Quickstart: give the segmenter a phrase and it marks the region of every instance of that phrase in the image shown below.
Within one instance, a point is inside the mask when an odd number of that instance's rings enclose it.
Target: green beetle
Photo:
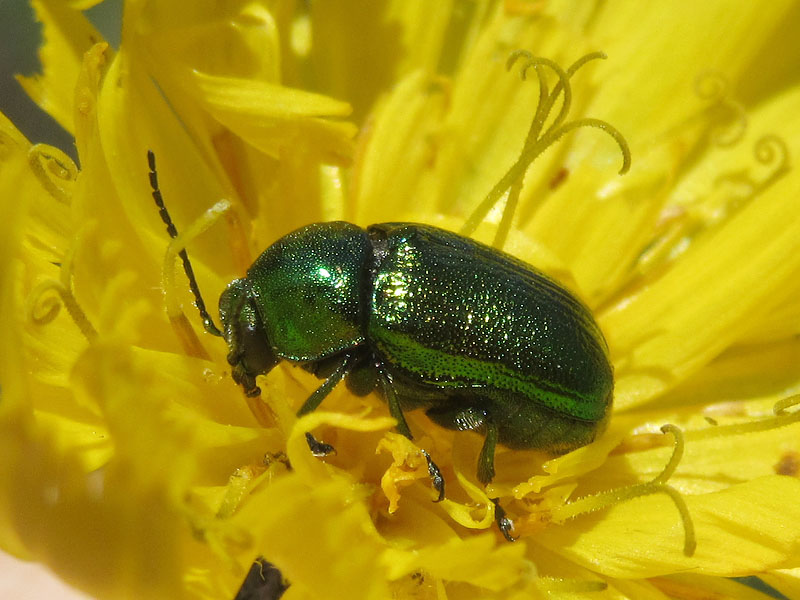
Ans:
[[[613,378],[606,342],[590,311],[572,294],[549,277],[514,257],[462,236],[432,226],[412,223],[385,223],[363,229],[347,222],[314,223],[289,234],[266,249],[243,277],[230,283],[219,300],[222,329],[217,329],[204,307],[191,270],[187,269],[207,331],[226,339],[233,377],[250,397],[260,393],[255,380],[286,359],[325,380],[297,411],[299,416],[314,410],[343,378],[351,391],[362,396],[377,389],[386,401],[400,433],[412,437],[403,412],[422,407],[435,423],[452,430],[474,430],[486,436],[477,465],[478,479],[486,485],[494,477],[494,455],[497,442],[513,449],[539,449],[559,454],[590,443],[606,426],[612,402]],[[177,235],[158,192],[153,154],[149,154],[153,194],[171,235]],[[432,480],[442,499],[445,484],[434,462],[426,455]],[[498,504],[496,514],[502,533],[510,539],[510,524]],[[307,434],[311,450],[324,454],[328,447]]]

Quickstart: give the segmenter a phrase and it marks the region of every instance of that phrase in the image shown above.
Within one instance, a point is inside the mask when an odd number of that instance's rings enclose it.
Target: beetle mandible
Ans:
[[[216,328],[205,307],[184,249],[181,254],[207,332],[226,339],[233,378],[249,397],[261,394],[255,380],[284,360],[296,364],[324,380],[298,410],[298,417],[314,410],[342,379],[353,393],[364,396],[376,389],[384,398],[401,434],[412,437],[403,412],[421,407],[436,424],[452,430],[472,430],[485,435],[477,466],[477,478],[485,485],[494,477],[494,452],[498,443],[513,449],[539,449],[559,454],[590,443],[605,427],[612,403],[613,377],[606,342],[589,309],[572,293],[533,267],[509,255],[468,238],[426,224],[386,223],[362,228],[346,222],[326,222],[305,226],[271,244],[252,265],[244,277],[230,282],[218,301],[222,328]],[[148,153],[153,196],[172,237],[177,235],[159,192],[153,152]],[[430,473],[441,500],[444,495],[444,481],[426,452]],[[308,434],[309,446],[323,454],[329,447]],[[509,525],[498,505],[498,522],[507,538]]]

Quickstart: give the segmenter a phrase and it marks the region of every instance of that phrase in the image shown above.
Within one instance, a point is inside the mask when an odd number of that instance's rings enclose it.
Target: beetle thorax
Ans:
[[[372,252],[365,231],[349,223],[335,222],[307,226],[286,236],[268,248],[253,264],[246,277],[252,303],[261,319],[271,346],[278,357],[297,362],[317,361],[365,342],[365,299],[369,289],[368,272]]]

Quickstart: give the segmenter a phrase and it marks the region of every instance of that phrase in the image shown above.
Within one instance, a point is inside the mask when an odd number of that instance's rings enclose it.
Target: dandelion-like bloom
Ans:
[[[792,396],[800,390],[800,181],[791,161],[800,154],[797,11],[790,1],[677,3],[476,1],[438,2],[126,2],[121,48],[111,50],[70,3],[42,0],[34,3],[44,27],[43,75],[21,81],[31,96],[75,136],[80,170],[60,150],[28,143],[4,117],[0,122],[0,543],[7,552],[46,563],[65,579],[99,597],[231,598],[258,555],[276,565],[290,584],[286,598],[524,598],[561,592],[594,598],[760,597],[729,578],[756,574],[789,597],[800,595],[800,430]],[[607,338],[615,371],[614,415],[598,441],[560,457],[498,448],[495,479],[485,490],[474,477],[481,436],[438,428],[419,411],[406,413],[415,441],[396,434],[384,402],[336,387],[319,410],[298,420],[294,414],[320,381],[285,363],[260,380],[261,399],[246,399],[231,379],[224,342],[205,334],[175,257],[186,245],[207,301],[215,297],[278,237],[308,223],[340,219],[365,224],[416,220],[463,232],[497,246],[553,275],[587,301]],[[161,190],[182,236],[171,242],[152,202],[146,150],[157,155]],[[435,458],[448,483],[446,500],[434,504],[422,448]],[[624,134],[634,159],[628,175],[618,176],[622,156],[608,126],[591,119],[602,119]],[[510,544],[496,531],[492,498],[497,498],[520,539]],[[306,430],[336,447],[338,453],[319,460],[307,451]],[[520,188],[522,168],[503,189],[491,190],[517,160],[536,156]],[[509,71],[506,59],[519,49],[530,51]],[[574,63],[601,49],[611,60]]]

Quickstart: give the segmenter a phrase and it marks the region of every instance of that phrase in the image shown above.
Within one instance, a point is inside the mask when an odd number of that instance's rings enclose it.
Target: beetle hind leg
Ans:
[[[497,425],[491,420],[487,418],[484,422],[486,435],[478,460],[477,475],[482,484],[486,485],[491,482],[495,475],[494,462],[494,457],[497,441],[498,443],[499,431]],[[498,528],[507,541],[512,542],[517,539],[510,534],[514,527],[512,520],[507,517],[505,511],[500,505],[497,498],[491,499],[495,506],[495,518]]]
[[[494,456],[499,434],[499,430],[496,424],[489,418],[486,410],[473,406],[456,405],[435,406],[426,411],[427,416],[440,426],[457,431],[464,431],[469,430],[479,432],[485,432],[485,439],[479,457],[477,467],[477,478],[484,485],[491,482],[495,474],[494,465]]]
[[[485,432],[484,442],[477,462],[477,478],[484,485],[490,483],[495,476],[494,461],[494,456],[499,437],[499,429],[496,423],[489,418],[486,410],[474,406],[447,405],[430,408],[426,413],[434,422],[446,428],[460,431],[469,430]],[[495,520],[498,528],[506,540],[514,542],[516,538],[511,535],[513,528],[513,522],[507,516],[504,510],[500,505],[497,498],[492,498],[495,508]]]

